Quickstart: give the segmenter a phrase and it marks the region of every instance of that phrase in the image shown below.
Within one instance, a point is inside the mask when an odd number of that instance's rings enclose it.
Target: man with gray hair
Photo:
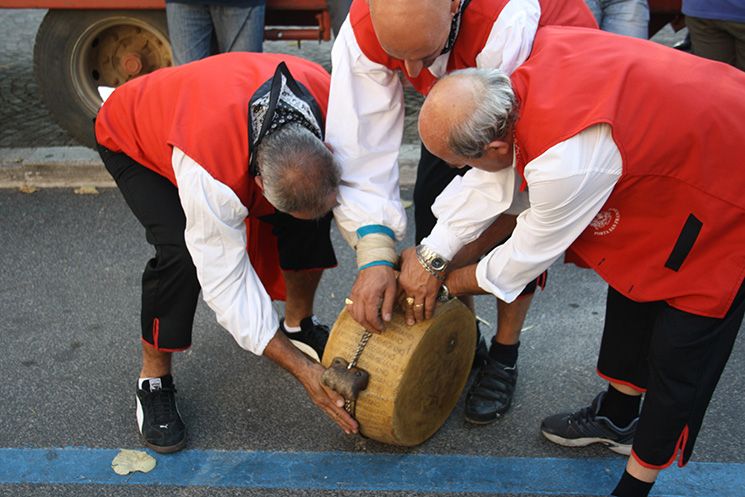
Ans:
[[[323,126],[330,77],[319,65],[294,57],[275,54],[229,53],[174,68],[163,69],[120,86],[103,105],[95,123],[100,155],[134,214],[146,229],[146,238],[155,248],[155,257],[149,261],[142,276],[142,340],[143,362],[136,391],[138,427],[146,445],[159,452],[179,451],[186,443],[186,429],[177,409],[171,363],[172,353],[189,348],[199,290],[222,324],[242,348],[275,361],[299,380],[312,400],[347,433],[356,432],[357,424],[343,408],[343,398],[320,383],[323,367],[317,362],[323,354],[329,330],[313,317],[313,299],[324,268],[337,265],[329,234],[331,215],[339,183],[339,170],[323,140]],[[279,319],[270,301],[286,300],[284,320]]]
[[[705,60],[648,41],[614,35],[595,30],[547,28],[537,34],[530,59],[509,77],[496,71],[468,70],[454,72],[434,86],[420,112],[419,129],[424,145],[454,168],[470,165],[474,168],[448,187],[433,208],[439,219],[427,241],[441,253],[452,254],[475,237],[510,204],[515,175],[530,191],[530,206],[519,218],[511,238],[475,264],[449,272],[443,286],[454,295],[490,293],[509,302],[518,296],[523,286],[565,253],[569,261],[594,269],[609,285],[604,332],[596,371],[610,384],[587,407],[545,418],[540,429],[550,441],[573,448],[599,442],[617,453],[630,454],[626,469],[612,495],[622,497],[646,497],[660,470],[676,461],[682,466],[689,460],[709,401],[726,363],[745,314],[745,169],[745,120],[745,75],[731,67]],[[406,276],[408,266],[419,266],[411,248],[403,254],[402,288],[414,291]],[[685,73],[685,82],[674,77]]]

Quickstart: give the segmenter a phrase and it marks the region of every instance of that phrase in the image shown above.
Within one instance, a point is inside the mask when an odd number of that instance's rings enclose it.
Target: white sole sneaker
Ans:
[[[583,447],[597,443],[604,445],[610,450],[616,453],[628,456],[630,455],[632,446],[627,444],[620,444],[604,438],[586,438],[568,439],[543,431],[541,431],[544,437],[556,444],[568,447]]]

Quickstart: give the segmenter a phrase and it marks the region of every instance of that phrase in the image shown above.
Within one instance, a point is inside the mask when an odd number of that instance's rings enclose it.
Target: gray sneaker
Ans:
[[[607,417],[597,415],[606,392],[602,392],[596,396],[591,405],[573,413],[564,413],[550,416],[544,419],[541,426],[541,432],[550,441],[563,446],[572,447],[583,447],[595,443],[600,443],[608,447],[611,451],[625,455],[630,455],[633,439],[639,418],[637,416],[627,427],[618,427]]]

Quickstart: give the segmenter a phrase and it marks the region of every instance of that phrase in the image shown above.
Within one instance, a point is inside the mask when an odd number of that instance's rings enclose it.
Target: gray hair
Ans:
[[[471,68],[455,71],[446,77],[465,76],[475,83],[476,91],[481,97],[475,101],[474,111],[462,122],[458,126],[454,126],[449,137],[449,148],[457,155],[468,158],[479,158],[483,155],[488,144],[495,140],[504,139],[516,120],[518,112],[518,104],[509,77],[498,69],[480,69]]]
[[[278,210],[286,213],[299,212],[307,212],[319,218],[329,212],[328,197],[337,192],[340,180],[340,171],[329,149],[309,130],[300,125],[291,123],[281,128],[263,139],[256,152],[258,168],[263,179],[264,196]]]

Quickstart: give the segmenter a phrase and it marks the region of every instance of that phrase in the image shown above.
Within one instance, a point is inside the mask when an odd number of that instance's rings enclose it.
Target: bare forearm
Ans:
[[[293,345],[285,335],[278,330],[268,344],[264,350],[263,355],[271,360],[286,370],[295,377],[299,379],[306,377],[312,366],[313,362]]]
[[[471,295],[480,295],[488,293],[478,286],[476,275],[476,264],[466,266],[456,269],[450,272],[446,278],[445,283],[450,294],[454,296]]]
[[[516,225],[516,216],[507,214],[502,214],[475,240],[462,248],[456,255],[451,262],[451,267],[457,268],[476,263],[480,257],[493,249],[498,244],[510,236]]]

